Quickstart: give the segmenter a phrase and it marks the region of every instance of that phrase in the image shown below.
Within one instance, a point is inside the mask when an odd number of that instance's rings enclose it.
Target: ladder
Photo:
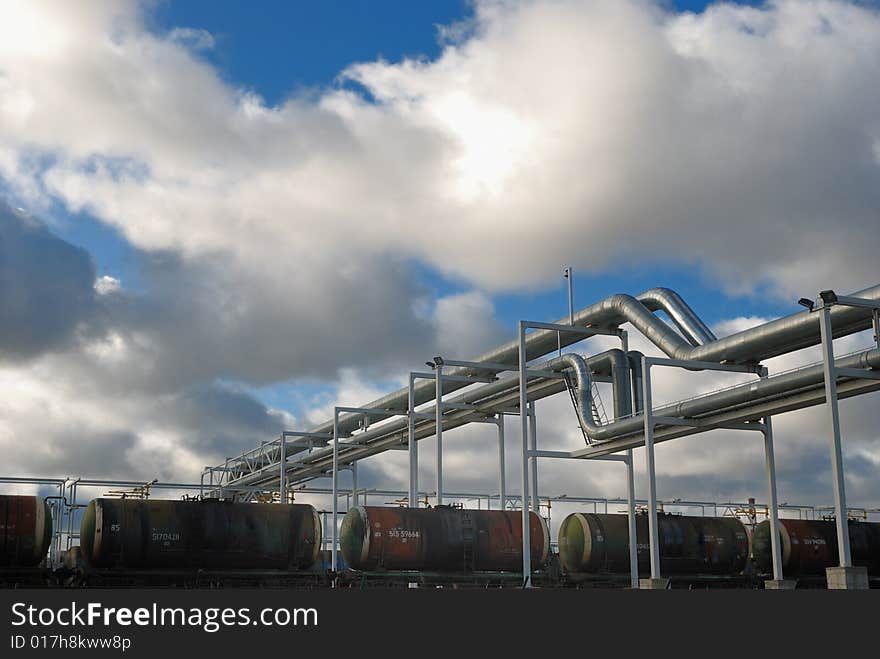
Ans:
[[[596,381],[591,381],[592,415],[593,420],[596,425],[605,425],[609,422],[607,416]]]
[[[469,511],[463,509],[461,518],[462,526],[463,554],[464,571],[467,573],[475,571],[474,552],[475,535],[474,521]]]
[[[603,425],[607,424],[607,414],[601,399],[596,382],[591,382],[591,405],[590,416],[594,424],[599,425]],[[570,376],[567,372],[563,371],[565,384],[570,396],[574,410],[579,412],[579,406],[576,394],[576,388]],[[587,433],[585,428],[579,423],[579,427],[581,428],[586,444],[593,444]]]

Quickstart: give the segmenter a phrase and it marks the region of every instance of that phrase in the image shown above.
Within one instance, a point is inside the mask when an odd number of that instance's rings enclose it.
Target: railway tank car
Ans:
[[[342,522],[340,536],[341,553],[346,563],[356,570],[412,570],[446,572],[522,572],[522,514],[517,512],[460,509],[441,506],[424,509],[359,506],[349,510]],[[547,563],[549,551],[549,530],[545,521],[532,511],[530,520],[531,565],[538,570]]]
[[[99,498],[91,501],[84,514],[81,527],[81,546],[83,555],[90,568],[242,570],[301,570],[310,567],[319,556],[322,534],[320,518],[314,507],[304,504],[266,504],[208,500],[202,501],[148,500]]]
[[[826,568],[839,565],[836,521],[823,520],[779,519],[783,574],[787,576],[824,576]],[[854,566],[866,567],[870,576],[880,576],[880,523],[850,520],[848,525],[852,562]],[[772,559],[769,521],[765,520],[757,525],[754,532],[752,554],[758,572],[766,574],[772,573]]]
[[[711,575],[732,576],[739,575],[747,566],[749,555],[749,537],[745,526],[736,518],[697,517],[670,515],[658,515],[658,531],[662,572],[666,575]],[[628,515],[622,514],[573,513],[565,518],[560,527],[558,537],[559,555],[563,568],[567,573],[618,574],[630,572]],[[639,573],[646,574],[650,568],[650,556],[648,546],[648,521],[646,515],[641,514],[636,517],[637,554]]]
[[[0,495],[0,568],[11,568],[33,567],[39,565],[46,557],[52,538],[52,516],[49,506],[42,498],[35,496],[11,495]]]

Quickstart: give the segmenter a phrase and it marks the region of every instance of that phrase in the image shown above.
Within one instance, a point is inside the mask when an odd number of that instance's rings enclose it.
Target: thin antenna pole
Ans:
[[[571,266],[566,266],[563,270],[563,277],[568,280],[569,315],[570,325],[573,325],[573,293],[572,270]],[[560,332],[557,332],[558,354],[561,358],[561,336]]]
[[[568,280],[569,313],[570,326],[574,324],[573,317],[574,319],[573,306],[573,270],[571,266],[566,267],[566,277]]]

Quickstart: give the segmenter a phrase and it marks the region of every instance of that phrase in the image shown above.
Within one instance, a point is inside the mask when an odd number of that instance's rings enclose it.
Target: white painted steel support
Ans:
[[[409,465],[409,481],[408,504],[410,508],[417,508],[419,504],[418,499],[418,446],[415,437],[414,383],[414,376],[411,372],[409,376],[408,407],[408,443]]]
[[[633,452],[630,448],[626,453],[627,487],[627,508],[631,587],[635,589],[639,589],[638,556],[638,541],[637,536],[636,513]],[[621,348],[625,356],[628,356],[628,333],[622,329],[619,336],[621,343]],[[629,392],[630,411],[639,412],[635,407],[634,392],[631,388],[635,385],[634,381]]]
[[[505,449],[505,441],[504,414],[499,414],[497,418],[498,432],[499,468],[498,474],[499,482],[499,510],[506,510],[506,482]]]
[[[650,358],[642,357],[643,373],[643,409],[646,464],[648,483],[648,510],[649,544],[651,579],[660,579],[660,565],[656,486],[653,433],[654,433],[654,423],[652,415],[651,380],[650,370],[651,364]]]
[[[443,414],[442,393],[443,395],[442,372],[443,368],[442,364],[435,365],[435,399],[436,405],[435,409],[436,413],[435,421],[436,427],[436,501],[437,505],[442,505],[443,501],[442,451],[442,418]]]
[[[283,431],[280,438],[279,475],[279,503],[286,504],[287,500],[286,463],[286,442],[287,438]]]
[[[852,567],[848,525],[843,466],[837,386],[837,375],[834,363],[833,336],[831,322],[831,308],[829,304],[824,304],[818,309],[819,317],[825,383],[826,401],[831,429],[830,444],[833,488],[840,563],[840,567]]]
[[[519,405],[521,425],[521,495],[523,562],[523,588],[531,588],[531,561],[529,505],[528,447],[529,423],[527,411],[527,384],[526,377],[527,355],[525,337],[526,325],[525,321],[519,321],[518,328],[519,350]]]
[[[579,327],[532,321],[519,320],[518,325],[519,386],[519,411],[521,423],[521,478],[523,565],[523,588],[532,588],[531,573],[531,560],[529,510],[530,504],[529,469],[531,453],[529,448],[530,422],[529,406],[527,392],[527,376],[551,378],[563,378],[562,374],[546,371],[530,371],[527,366],[526,329],[531,328],[574,334],[583,338],[599,335],[621,336],[621,330],[595,327]],[[533,457],[538,457],[540,453],[535,449]],[[532,499],[537,500],[537,489]],[[534,512],[539,513],[536,502]]]
[[[628,525],[629,547],[630,565],[631,587],[635,589],[639,589],[638,552],[634,477],[633,451],[629,449],[626,454],[627,494],[627,503]]]
[[[352,506],[357,507],[359,504],[358,481],[358,466],[357,461],[353,461],[351,465],[352,483]]]
[[[538,476],[537,457],[535,453],[537,450],[536,425],[536,412],[534,400],[528,404],[530,444],[530,450],[533,454],[530,458],[530,466],[531,478],[530,482],[531,492],[531,505],[532,509],[536,514],[540,514],[540,505],[538,493]]]
[[[765,463],[768,487],[768,516],[770,527],[772,567],[773,567],[773,579],[779,581],[783,580],[783,573],[780,541],[778,507],[772,425],[771,417],[766,417],[763,422],[763,431],[765,454]]]
[[[333,431],[333,446],[332,469],[332,525],[331,566],[331,571],[336,572],[338,563],[337,560],[337,536],[338,532],[337,528],[338,518],[338,450],[339,430],[338,426],[339,414],[339,408],[334,408]]]

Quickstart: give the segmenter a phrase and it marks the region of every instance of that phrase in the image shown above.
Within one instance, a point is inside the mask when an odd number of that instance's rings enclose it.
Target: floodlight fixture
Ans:
[[[819,293],[819,295],[822,300],[826,305],[830,304],[834,304],[838,302],[838,298],[836,294],[833,290],[824,290]]]

